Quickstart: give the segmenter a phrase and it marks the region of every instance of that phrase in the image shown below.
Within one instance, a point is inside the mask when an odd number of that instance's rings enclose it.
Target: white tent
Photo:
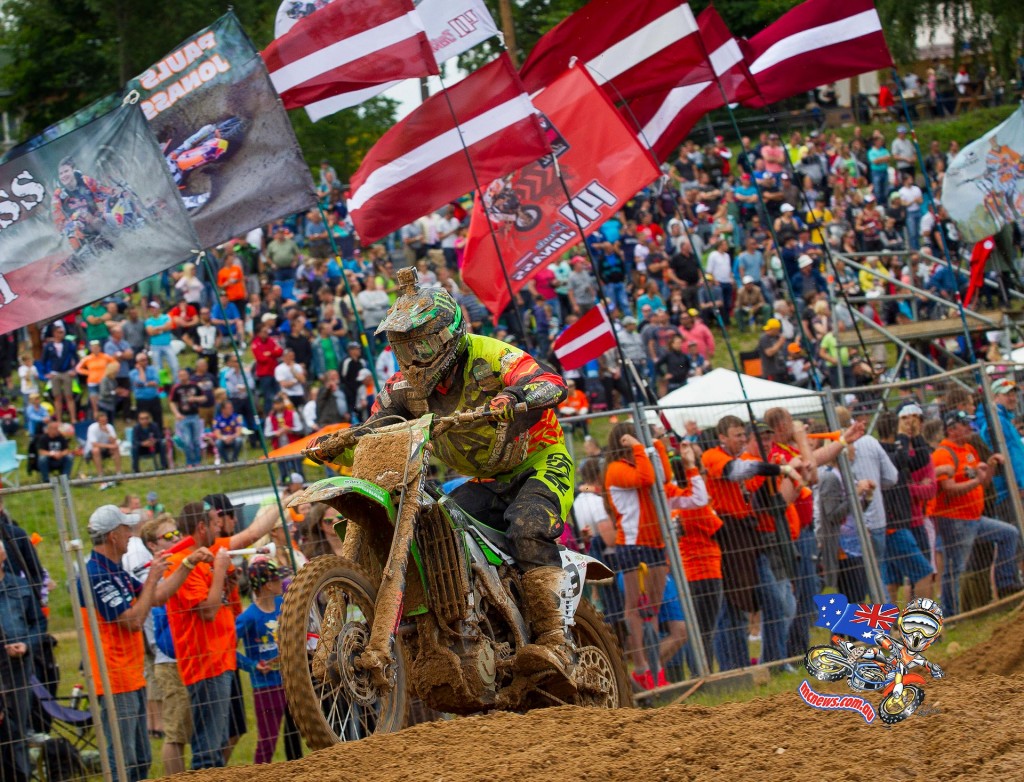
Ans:
[[[769,408],[784,407],[797,415],[822,414],[823,404],[815,392],[789,385],[742,374],[743,390],[740,385],[741,375],[729,369],[718,368],[705,375],[692,379],[684,386],[660,398],[659,403],[672,426],[678,432],[684,431],[683,421],[694,420],[702,429],[714,426],[725,415],[734,415],[745,421],[749,420],[745,398],[750,400],[754,415],[760,419]]]

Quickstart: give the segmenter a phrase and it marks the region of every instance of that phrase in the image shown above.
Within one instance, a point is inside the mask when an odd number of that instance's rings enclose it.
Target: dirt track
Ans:
[[[851,780],[1007,780],[1024,778],[1024,745],[1019,738],[1020,715],[1024,710],[1024,616],[1018,612],[1015,620],[991,640],[948,662],[948,678],[928,685],[923,714],[887,730],[881,723],[867,724],[853,711],[818,712],[805,705],[795,692],[712,708],[688,706],[609,712],[559,707],[523,715],[499,714],[421,725],[396,734],[329,748],[287,765],[237,767],[191,775],[189,779],[228,782],[410,781],[523,780],[579,779],[597,782],[607,780]],[[841,693],[844,687],[813,682],[815,691]]]

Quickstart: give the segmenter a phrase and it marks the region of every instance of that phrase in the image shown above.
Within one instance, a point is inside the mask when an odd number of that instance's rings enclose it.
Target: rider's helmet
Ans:
[[[941,632],[943,619],[942,611],[940,605],[930,598],[920,597],[909,602],[900,615],[897,621],[897,629],[908,649],[916,654],[922,652],[932,644]]]
[[[386,334],[404,378],[409,384],[415,398],[426,398],[452,371],[460,355],[466,350],[468,343],[467,326],[460,306],[446,290],[418,287],[418,277],[414,268],[404,268],[397,271],[400,295],[376,330],[376,334]]]

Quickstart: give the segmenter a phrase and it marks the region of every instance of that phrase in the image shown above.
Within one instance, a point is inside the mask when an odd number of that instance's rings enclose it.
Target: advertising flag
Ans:
[[[1024,230],[1024,178],[1020,175],[1024,167],[1024,108],[1018,108],[1008,119],[962,149],[949,165],[942,187],[942,201],[965,242],[976,243],[996,234],[1005,226],[1015,222]]]
[[[744,101],[744,105],[760,107],[832,82],[867,72],[893,66],[893,61],[885,40],[880,19],[873,0],[805,0],[760,33],[743,43],[750,72],[756,83],[759,94]]]
[[[553,152],[507,176],[489,182],[482,193],[478,193],[467,239],[463,278],[491,313],[500,313],[510,300],[504,280],[506,271],[516,292],[537,272],[582,240],[576,223],[577,219],[588,234],[616,213],[626,201],[661,175],[658,166],[585,67],[571,68],[534,99]],[[496,232],[502,256],[497,253],[491,231]],[[566,179],[564,188],[557,171]]]
[[[596,305],[578,320],[565,329],[556,339],[553,344],[554,353],[564,371],[578,368],[599,357],[607,351],[615,347],[616,342],[611,323],[602,305]]]
[[[414,9],[412,0],[377,0],[369,4],[363,0],[335,0],[326,7],[299,21],[285,34],[271,43],[262,54],[272,81],[287,109],[301,108],[329,98],[340,98],[342,108],[355,106],[383,91],[392,81],[438,74],[438,70],[420,16]]]
[[[629,102],[629,111],[641,127],[641,141],[649,146],[658,159],[665,160],[677,149],[697,122],[708,113],[730,103],[739,102],[755,95],[756,90],[749,76],[740,46],[713,7],[708,7],[697,18],[699,33],[709,57],[689,70],[673,88]]]
[[[41,145],[0,165],[0,334],[53,317],[103,297],[198,254],[201,246],[168,172],[167,165],[138,106],[126,104],[54,140]]]
[[[351,181],[350,213],[363,242],[373,242],[446,203],[474,190],[476,181],[489,182],[546,153],[550,149],[533,106],[508,57],[505,53],[441,94],[431,97],[389,131],[370,149]]]
[[[416,8],[426,32],[435,61],[440,64],[461,54],[480,43],[500,33],[482,0],[417,0]],[[317,101],[306,106],[307,112],[314,122],[324,117],[354,105],[349,95],[340,95]],[[394,81],[373,89],[373,95],[387,90],[400,82]],[[303,5],[309,8],[313,3],[296,3],[291,0],[285,0],[281,7]],[[367,89],[367,94],[361,96],[361,101],[372,97]]]
[[[213,246],[277,218],[312,208],[317,203],[313,182],[287,115],[267,75],[263,62],[232,12],[196,34],[126,86],[140,94],[140,105],[165,155],[165,164],[175,181],[204,248]]]
[[[598,85],[613,84],[607,88],[613,100],[629,100],[675,87],[680,74],[704,61],[705,57],[696,38],[697,23],[688,4],[679,0],[631,0],[627,13],[621,0],[594,0],[565,19],[541,37],[519,71],[531,95],[547,87],[576,61],[588,65]]]

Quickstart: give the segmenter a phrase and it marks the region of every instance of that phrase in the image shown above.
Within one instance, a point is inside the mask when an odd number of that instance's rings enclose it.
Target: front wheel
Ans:
[[[602,615],[584,598],[576,610],[573,632],[577,648],[577,705],[604,708],[617,708],[631,705],[631,687],[622,652],[614,634]]]
[[[893,694],[886,696],[879,705],[878,714],[882,721],[888,724],[894,724],[904,720],[915,712],[923,702],[925,695],[923,688],[913,685],[905,685],[901,694],[898,698]]]
[[[520,207],[516,214],[515,221],[516,228],[520,231],[528,231],[534,228],[540,221],[542,217],[542,212],[540,208],[530,205],[525,205]]]
[[[356,666],[355,661],[368,644],[373,620],[377,588],[376,582],[357,565],[338,556],[323,556],[314,559],[298,571],[285,596],[278,633],[282,675],[287,703],[300,732],[310,748],[319,749],[341,742],[361,739],[373,734],[394,732],[405,726],[406,704],[406,673],[402,649],[396,644],[395,655],[397,679],[390,692],[379,693],[367,673]]]

